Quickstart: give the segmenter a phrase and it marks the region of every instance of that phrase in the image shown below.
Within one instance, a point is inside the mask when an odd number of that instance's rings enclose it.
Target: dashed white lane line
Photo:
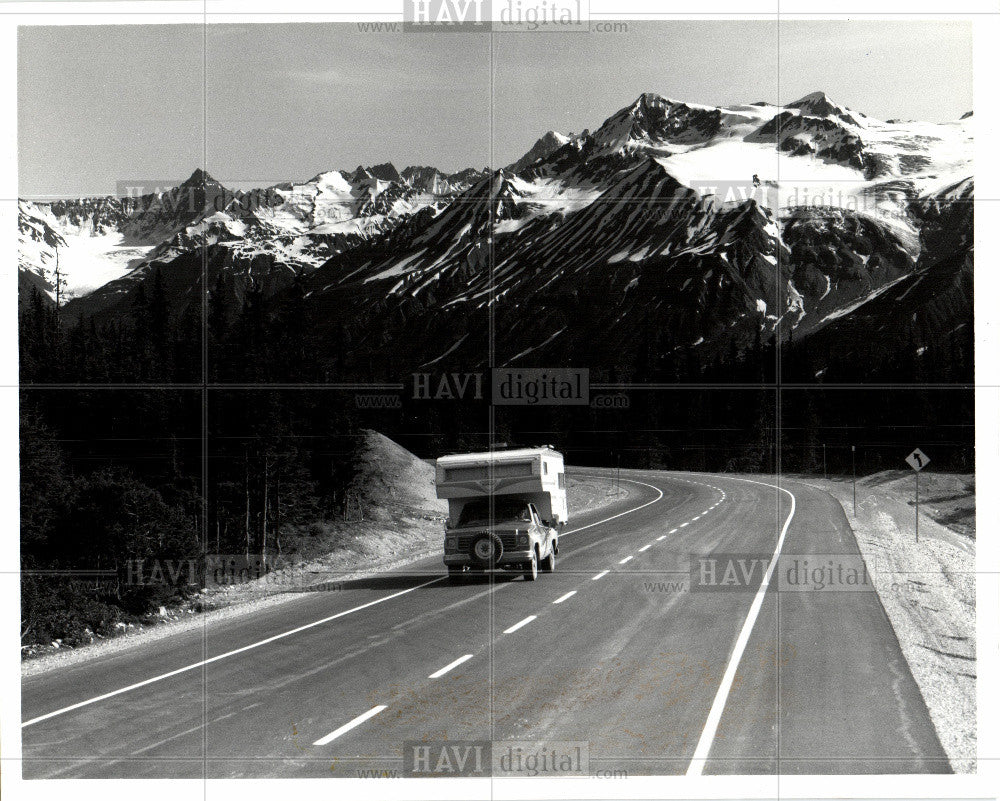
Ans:
[[[506,634],[512,633],[525,626],[536,619],[537,619],[537,615],[530,615],[502,632]]]
[[[21,725],[21,729],[37,723],[133,690],[204,666],[276,641],[385,602],[442,580],[442,576],[324,618],[247,645],[177,669],[71,705],[25,721]]]
[[[653,543],[650,543],[643,546],[638,549],[638,552],[644,552],[650,548],[652,547]]]
[[[747,479],[732,479],[774,488],[785,493],[791,498],[791,507],[782,527],[773,554],[751,606],[737,640],[716,694],[702,733],[687,771],[687,775],[694,776],[702,774],[714,740],[725,706],[731,692],[736,673],[768,588],[775,567],[779,558],[787,531],[795,513],[796,501],[794,494],[780,486]]]
[[[657,536],[656,541],[661,541],[665,539],[667,535],[662,535],[658,537]]]
[[[406,589],[327,617],[278,634],[242,647],[177,669],[68,706],[36,717],[21,723],[22,729],[40,722],[63,714],[202,667],[208,664],[248,651],[356,612],[379,604],[442,580],[443,576],[410,588]],[[656,498],[636,507],[570,531],[564,532],[563,537],[610,521],[632,513],[656,503],[663,498],[663,491],[652,485],[637,480],[621,479],[623,481],[653,489],[657,494]]]
[[[313,743],[316,746],[322,746],[328,744],[342,735],[358,726],[386,709],[388,705],[378,705],[347,723],[331,732]]]
[[[379,705],[350,721],[314,743],[318,746],[325,745],[386,709],[387,705]],[[466,654],[433,673],[427,678],[435,679],[440,677],[469,660],[473,658],[473,654]],[[508,634],[515,632],[537,619],[537,615],[530,615],[502,632]],[[561,604],[576,594],[577,590],[571,590],[551,603],[556,604]],[[591,578],[597,580],[608,574],[609,570],[604,570]],[[620,561],[619,564],[624,564],[633,559],[631,554]],[[641,552],[649,549],[653,543],[649,543],[638,550]],[[657,500],[663,496],[661,491]]]
[[[679,528],[682,528],[688,526],[690,521],[688,521],[681,524],[680,524]]]
[[[466,654],[433,673],[427,678],[431,679],[435,679],[444,675],[456,667],[473,658],[473,654]]]
[[[37,723],[177,675],[202,667],[206,665],[259,647],[392,599],[442,580],[441,577],[369,602],[333,615],[278,634],[242,647],[127,686],[36,717],[21,723],[22,729]],[[562,534],[564,536],[596,526],[635,512],[657,502],[663,498],[663,490],[641,481],[622,479],[630,483],[647,487],[657,492],[657,497],[639,506]],[[532,616],[503,633],[508,633],[533,620],[537,616]],[[384,707],[376,707],[368,716],[378,714]],[[604,571],[591,579],[596,580],[609,573]],[[363,717],[348,725],[353,726],[367,718]],[[332,734],[339,736],[340,729]]]
[[[693,517],[691,521],[689,522],[692,522],[696,521],[700,519],[702,515],[698,515],[694,517]]]
[[[679,529],[677,528],[673,528],[667,533],[669,534],[673,534],[677,533]]]

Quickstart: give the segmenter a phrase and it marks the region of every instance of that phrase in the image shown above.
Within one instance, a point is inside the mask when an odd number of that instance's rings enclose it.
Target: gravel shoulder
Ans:
[[[927,492],[928,506],[920,505],[920,542],[916,542],[912,476],[878,475],[859,480],[857,490],[857,517],[853,513],[853,493],[850,478],[826,480],[803,476],[803,482],[829,492],[842,504],[886,612],[927,705],[939,737],[956,774],[976,771],[977,719],[976,694],[976,608],[974,479],[968,477],[921,475],[921,495]],[[951,528],[934,518],[955,520]]]

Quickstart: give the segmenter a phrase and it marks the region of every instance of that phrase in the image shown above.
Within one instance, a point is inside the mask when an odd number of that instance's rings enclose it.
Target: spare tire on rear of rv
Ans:
[[[472,545],[471,553],[473,559],[484,567],[495,567],[499,561],[503,553],[503,545],[501,539],[496,534],[488,533],[484,533],[476,538]]]

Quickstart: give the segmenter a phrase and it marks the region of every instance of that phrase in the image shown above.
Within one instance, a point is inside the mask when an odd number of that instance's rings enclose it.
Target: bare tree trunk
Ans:
[[[275,492],[275,517],[274,526],[276,549],[277,558],[279,565],[282,551],[282,547],[280,534],[281,528],[281,517],[280,481],[276,481]]]
[[[269,509],[269,466],[267,457],[265,455],[264,460],[263,508],[262,531],[261,554],[261,566],[266,569],[267,563],[267,528]]]
[[[249,471],[249,460],[246,448],[244,453],[245,457],[245,556],[248,561],[251,547],[250,508]]]

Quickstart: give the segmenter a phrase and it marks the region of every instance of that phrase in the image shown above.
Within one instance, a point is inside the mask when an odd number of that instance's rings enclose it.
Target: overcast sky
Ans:
[[[286,180],[305,180],[324,170],[391,161],[399,168],[412,164],[434,165],[445,171],[511,163],[548,129],[577,132],[594,127],[646,90],[693,103],[730,104],[764,101],[788,102],[820,88],[838,103],[880,118],[955,119],[972,107],[972,31],[968,23],[861,21],[630,22],[627,33],[505,33],[493,37],[491,93],[491,38],[474,34],[361,33],[351,24],[72,27],[22,27],[19,37],[19,144],[20,194],[25,197],[112,194],[118,180],[180,181],[201,164],[221,182],[267,185]]]

